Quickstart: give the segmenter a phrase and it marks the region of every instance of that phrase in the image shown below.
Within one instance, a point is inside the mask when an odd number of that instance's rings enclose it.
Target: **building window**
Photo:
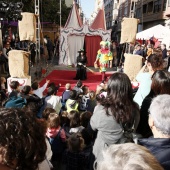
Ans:
[[[141,16],[141,8],[138,8],[136,11],[136,18],[140,18]]]
[[[148,13],[152,13],[153,11],[153,1],[152,1],[148,3],[148,7],[147,11]]]
[[[166,11],[167,0],[164,0],[163,5],[163,11]]]
[[[127,16],[128,12],[128,8],[127,5],[124,9],[124,16]]]
[[[114,26],[115,22],[116,21],[112,21],[112,26]]]
[[[162,1],[163,0],[156,0],[154,3],[154,13],[160,12],[161,11]]]
[[[134,7],[135,3],[136,2],[132,1],[131,6],[131,10],[133,10],[134,12]]]
[[[119,12],[119,17],[122,17],[122,9],[120,9]]]
[[[143,7],[143,13],[144,15],[147,11],[147,4],[144,4]]]

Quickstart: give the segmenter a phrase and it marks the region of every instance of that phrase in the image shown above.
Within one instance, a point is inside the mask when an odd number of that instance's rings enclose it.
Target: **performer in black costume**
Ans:
[[[85,54],[85,51],[82,49],[81,49],[77,52],[79,52],[79,56],[77,58],[77,70],[76,77],[73,79],[79,80],[77,79],[83,80],[87,79],[86,66],[87,62],[87,58]]]

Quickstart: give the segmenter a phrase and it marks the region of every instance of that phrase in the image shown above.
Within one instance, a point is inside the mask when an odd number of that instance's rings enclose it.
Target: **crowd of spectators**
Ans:
[[[37,82],[33,82],[32,86],[25,85],[21,91],[17,81],[13,81],[9,84],[12,90],[4,101],[0,113],[0,135],[4,137],[0,139],[0,154],[2,158],[0,161],[0,167],[19,169],[47,169],[86,170],[92,170],[94,169],[105,170],[108,166],[129,169],[134,169],[138,167],[145,169],[163,169],[168,170],[170,167],[170,161],[169,157],[170,153],[169,147],[170,125],[169,121],[170,117],[169,107],[170,97],[169,87],[170,83],[170,73],[162,68],[152,72],[150,90],[142,102],[141,108],[133,99],[133,92],[130,80],[125,73],[117,72],[110,77],[106,85],[102,84],[97,86],[96,91],[92,91],[79,80],[73,88],[68,82],[61,96],[57,96],[57,92],[60,87],[48,80],[41,88]],[[138,139],[136,143],[120,144],[119,142],[125,131],[132,131],[141,134],[142,138]],[[1,86],[6,96],[5,79],[1,78]],[[151,58],[158,54],[151,54],[148,58],[148,64]],[[21,139],[20,146],[15,142]],[[24,161],[22,161],[27,153],[31,152],[26,157]],[[30,166],[28,162],[33,161]],[[149,123],[147,121],[149,115]],[[128,152],[128,157],[125,158]],[[21,131],[25,128],[24,132]]]
[[[95,169],[99,170],[116,169],[132,169],[170,170],[170,106],[170,74],[164,66],[164,52],[152,49],[150,45],[145,54],[140,48],[139,44],[133,54],[143,55],[147,55],[144,60],[143,67],[135,79],[141,84],[134,97],[131,81],[125,73],[119,72],[113,73],[106,84],[101,84],[96,87],[96,91],[93,91],[79,80],[73,88],[68,81],[65,85],[65,89],[60,97],[57,93],[61,84],[57,85],[47,79],[45,84],[41,87],[37,81],[33,82],[31,86],[26,85],[21,90],[20,85],[17,81],[12,81],[9,85],[12,90],[9,94],[6,88],[6,79],[1,76],[1,93],[0,124],[0,169],[5,170],[11,169],[26,170],[63,170],[91,170]],[[124,136],[125,132],[140,134],[140,138],[131,143],[120,144],[120,139]],[[7,41],[5,47],[7,51],[13,44]],[[53,54],[49,50],[49,57]]]
[[[11,26],[9,25],[4,33],[3,38],[3,47],[4,48],[0,49],[0,64],[3,68],[2,72],[3,71],[6,75],[7,73],[7,77],[9,76],[8,59],[8,55],[9,51],[14,50],[18,50],[29,51],[30,53],[30,66],[34,67],[37,63],[39,61],[36,61],[36,47],[35,43],[27,41],[28,40],[20,41],[20,39],[18,33],[14,33],[12,30]],[[54,56],[54,54],[56,58],[58,54],[58,48],[59,48],[57,39],[54,44],[51,39],[47,36],[45,36],[44,40],[44,44],[41,44],[40,49],[40,54],[42,59],[46,62],[48,61],[46,60],[52,60]]]

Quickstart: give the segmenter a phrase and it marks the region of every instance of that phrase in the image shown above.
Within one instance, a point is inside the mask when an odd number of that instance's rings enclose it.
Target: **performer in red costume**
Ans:
[[[99,60],[99,66],[102,77],[102,83],[105,83],[106,79],[106,77],[105,72],[106,72],[108,67],[112,68],[110,67],[112,67],[112,62],[113,58],[112,53],[109,48],[110,46],[110,42],[108,41],[101,41],[100,44],[101,48],[102,49],[98,50],[97,58],[96,56],[96,61],[94,62],[95,66]]]

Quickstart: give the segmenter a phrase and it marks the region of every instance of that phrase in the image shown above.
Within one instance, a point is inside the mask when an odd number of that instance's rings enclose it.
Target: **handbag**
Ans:
[[[142,138],[142,135],[134,132],[134,129],[132,127],[128,128],[127,127],[128,124],[125,123],[124,126],[121,122],[120,124],[123,130],[123,134],[120,139],[116,142],[116,144],[131,143],[136,143],[137,144],[138,139]]]

